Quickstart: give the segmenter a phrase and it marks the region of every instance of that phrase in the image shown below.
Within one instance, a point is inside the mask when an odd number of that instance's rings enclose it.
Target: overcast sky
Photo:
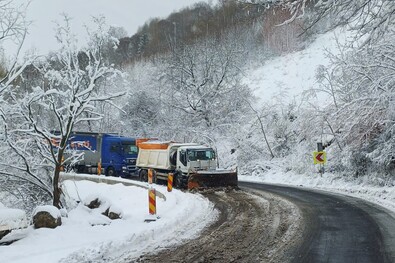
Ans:
[[[60,13],[65,13],[73,18],[72,23],[73,30],[83,42],[85,30],[83,26],[91,21],[91,17],[103,14],[106,18],[107,23],[111,25],[124,27],[130,35],[134,34],[137,30],[139,26],[143,25],[148,19],[155,17],[160,17],[165,18],[172,12],[201,1],[208,2],[213,2],[209,0],[32,0],[27,10],[27,19],[32,21],[27,38],[26,38],[23,50],[25,51],[34,47],[40,54],[47,53],[51,50],[56,50],[57,44],[54,35],[54,21],[61,21]],[[5,43],[5,48],[6,52],[14,52],[15,48],[9,43]],[[16,4],[29,2],[26,0],[12,0]]]

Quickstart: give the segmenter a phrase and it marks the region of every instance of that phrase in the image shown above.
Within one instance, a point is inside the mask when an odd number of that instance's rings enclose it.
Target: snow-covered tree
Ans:
[[[385,34],[389,32],[393,32],[395,21],[395,5],[394,1],[384,0],[335,0],[331,1],[323,0],[253,0],[255,1],[248,0],[243,1],[266,6],[281,6],[287,9],[292,13],[291,17],[282,23],[288,23],[297,19],[303,18],[309,9],[315,9],[316,13],[315,17],[308,28],[312,27],[320,20],[327,17],[331,19],[332,28],[341,25],[347,25],[349,29],[354,30],[357,37],[363,39],[363,44],[378,40]]]
[[[162,124],[163,122],[162,113],[161,93],[159,76],[161,67],[155,63],[144,61],[135,64],[128,69],[128,82],[130,88],[126,97],[125,95],[125,102],[123,105],[121,118],[123,126],[123,130],[127,131],[129,135],[144,137],[157,137],[162,135],[161,131],[167,129]]]
[[[60,45],[59,51],[51,55],[48,61],[36,61],[34,65],[43,76],[43,83],[39,86],[32,87],[31,92],[22,89],[17,85],[6,90],[7,100],[10,106],[5,119],[9,144],[14,150],[18,157],[24,161],[25,166],[24,171],[38,180],[42,180],[42,184],[47,188],[52,188],[53,206],[61,207],[61,196],[62,192],[60,188],[59,176],[63,166],[70,161],[64,154],[67,149],[69,137],[74,128],[92,121],[100,120],[102,116],[98,110],[98,106],[102,103],[112,103],[111,100],[124,94],[116,93],[111,90],[100,90],[100,84],[104,82],[110,85],[116,85],[116,81],[120,80],[121,73],[110,65],[106,65],[103,61],[100,51],[102,40],[106,32],[101,31],[100,24],[97,32],[91,33],[91,41],[87,48],[79,49],[71,29],[69,17],[65,16],[64,24],[58,25],[56,37]],[[46,182],[36,173],[44,168],[49,172]],[[53,187],[47,185],[48,180]],[[73,154],[70,158],[74,158]]]
[[[27,201],[26,197],[30,197],[35,201],[42,193],[41,183],[33,178],[26,181],[24,176],[18,173],[19,169],[17,169],[16,160],[12,158],[12,151],[7,142],[8,141],[5,118],[7,118],[8,102],[5,92],[19,77],[31,60],[27,59],[20,64],[18,60],[19,52],[27,32],[27,23],[25,19],[25,5],[15,6],[12,1],[4,0],[0,0],[0,89],[0,161],[1,165],[0,172],[0,192],[7,192],[10,197],[14,196],[15,201],[21,202],[21,207],[25,201]],[[13,54],[9,52],[3,52],[2,47],[5,40],[15,44],[17,51]],[[25,182],[23,185],[21,182]]]
[[[227,41],[218,42],[217,40],[210,38],[194,45],[186,46],[174,53],[170,60],[167,70],[166,78],[168,81],[164,92],[167,96],[166,104],[168,104],[170,115],[180,112],[186,115],[193,127],[199,127],[211,128],[224,123],[231,121],[233,114],[242,108],[246,108],[245,99],[251,96],[248,89],[240,83],[240,65],[242,65],[242,60],[243,50],[238,46],[236,42],[231,43]]]

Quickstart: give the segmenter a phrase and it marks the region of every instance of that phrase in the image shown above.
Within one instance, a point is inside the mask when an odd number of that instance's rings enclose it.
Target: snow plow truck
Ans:
[[[162,180],[166,181],[168,177],[169,173],[173,173],[173,183],[176,188],[185,189],[194,189],[224,187],[237,187],[238,183],[237,174],[237,170],[225,170],[217,169],[217,160],[215,151],[212,148],[198,144],[192,143],[162,142],[156,141],[137,142],[139,152],[136,165],[139,170],[139,176],[141,181],[148,181],[148,170],[152,168],[153,174],[153,181]]]

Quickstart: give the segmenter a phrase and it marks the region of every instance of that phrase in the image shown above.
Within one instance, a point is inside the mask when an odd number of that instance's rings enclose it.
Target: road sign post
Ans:
[[[314,151],[313,154],[313,158],[314,164],[318,164],[320,165],[319,172],[321,176],[324,172],[324,166],[326,163],[327,158],[326,157],[326,153],[327,152],[323,151],[322,143],[318,143],[317,145],[318,151]]]

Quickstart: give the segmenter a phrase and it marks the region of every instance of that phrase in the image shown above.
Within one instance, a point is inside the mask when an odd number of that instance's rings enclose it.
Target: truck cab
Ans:
[[[102,145],[102,166],[104,169],[106,175],[111,176],[117,175],[125,177],[132,175],[136,172],[136,162],[138,150],[135,139],[125,137],[109,135],[104,135]]]
[[[177,170],[185,174],[192,172],[206,170],[215,170],[217,165],[216,155],[214,150],[211,148],[203,146],[182,146],[177,149]]]

